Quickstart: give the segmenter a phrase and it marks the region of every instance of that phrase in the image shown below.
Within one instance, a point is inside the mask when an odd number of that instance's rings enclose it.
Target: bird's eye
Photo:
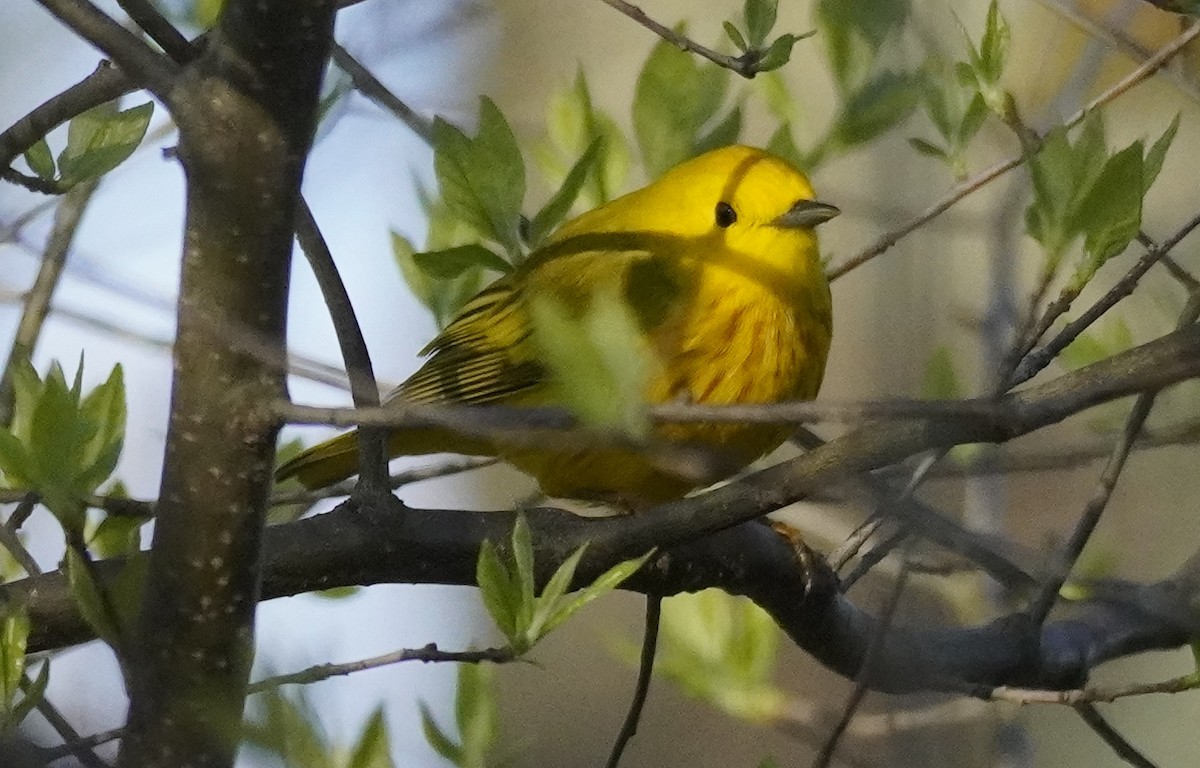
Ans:
[[[725,202],[721,202],[716,205],[715,216],[717,225],[722,228],[727,228],[737,221],[737,214],[731,205]]]

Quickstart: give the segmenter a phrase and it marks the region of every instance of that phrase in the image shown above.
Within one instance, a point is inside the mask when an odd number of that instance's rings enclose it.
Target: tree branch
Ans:
[[[154,535],[140,615],[136,652],[129,662],[130,714],[118,764],[127,768],[177,767],[228,768],[234,760],[252,654],[255,607],[259,596],[261,539],[270,488],[277,426],[262,407],[285,395],[283,349],[291,251],[300,182],[316,124],[319,88],[333,35],[334,0],[229,0],[201,56],[184,70],[173,90],[171,107],[180,129],[179,156],[187,175],[188,197],[170,418]]]

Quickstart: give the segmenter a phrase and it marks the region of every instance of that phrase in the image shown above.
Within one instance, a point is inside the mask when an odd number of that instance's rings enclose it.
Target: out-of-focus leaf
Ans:
[[[24,152],[24,157],[31,170],[39,177],[51,182],[56,176],[56,167],[54,159],[45,138],[41,138]]]
[[[455,278],[472,268],[481,267],[506,274],[512,271],[512,266],[501,257],[482,245],[476,244],[468,244],[437,251],[415,253],[412,258],[417,267],[431,277],[443,280]]]
[[[531,220],[527,239],[530,245],[536,247],[565,217],[578,197],[588,176],[593,172],[603,154],[603,139],[599,137],[594,139],[570,170],[560,188]]]
[[[1165,131],[1146,153],[1143,163],[1143,194],[1148,191],[1159,175],[1167,152],[1174,140],[1180,124],[1180,117],[1178,113]]]
[[[396,768],[391,756],[391,744],[382,707],[377,707],[368,720],[351,752],[346,768]]]
[[[97,107],[72,119],[69,125],[67,146],[57,158],[62,181],[67,184],[74,184],[96,178],[112,170],[132,154],[145,136],[153,111],[153,103],[149,102],[116,113],[106,106]]]
[[[921,394],[925,399],[946,400],[956,399],[962,395],[962,388],[955,368],[953,354],[948,346],[942,345],[936,348],[926,364]]]
[[[843,106],[834,131],[834,138],[841,147],[849,147],[868,142],[898,125],[908,117],[916,107],[920,92],[920,79],[910,73],[882,72],[853,93]]]

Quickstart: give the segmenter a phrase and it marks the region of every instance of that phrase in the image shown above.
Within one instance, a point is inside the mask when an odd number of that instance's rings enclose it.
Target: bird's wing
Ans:
[[[528,302],[532,295],[549,295],[571,308],[586,309],[594,291],[602,285],[617,282],[644,332],[653,335],[679,313],[681,281],[676,269],[668,266],[668,259],[654,256],[646,250],[583,250],[532,260],[512,275],[501,278],[467,303],[449,325],[422,351],[430,359],[390,397],[416,403],[454,403],[476,405],[499,403],[543,402],[542,390],[549,382],[532,331]]]

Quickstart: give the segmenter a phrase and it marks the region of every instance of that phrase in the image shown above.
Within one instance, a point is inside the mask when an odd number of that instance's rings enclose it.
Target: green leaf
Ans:
[[[776,130],[770,139],[766,147],[767,151],[784,159],[798,167],[803,167],[807,165],[804,161],[803,155],[794,142],[790,124],[784,122]]]
[[[652,550],[641,557],[623,561],[607,570],[588,586],[574,593],[564,600],[560,600],[557,609],[546,621],[541,635],[548,634],[590,602],[603,595],[614,590],[641,568],[655,552]]]
[[[991,0],[985,25],[985,31],[980,44],[979,55],[981,73],[988,83],[996,83],[999,79],[1004,67],[1008,52],[1011,34],[1008,24],[999,10],[997,0]]]
[[[153,103],[149,102],[113,114],[111,107],[101,106],[83,113],[71,121],[68,130],[68,144],[57,159],[63,183],[73,184],[97,178],[115,168],[134,152],[144,137],[153,113]]]
[[[149,518],[109,515],[101,521],[89,539],[89,546],[99,557],[104,559],[127,555],[140,549],[140,529],[149,522]]]
[[[739,106],[733,108],[724,118],[707,133],[697,140],[694,151],[698,154],[722,147],[731,145],[738,142],[742,126],[742,110]]]
[[[36,472],[36,487],[42,495],[43,502],[59,520],[66,530],[82,533],[84,509],[75,488],[75,480],[82,472],[84,446],[95,433],[95,428],[85,422],[79,415],[77,394],[68,389],[60,367],[54,365],[44,382],[44,387],[32,417],[30,453]]]
[[[764,53],[758,63],[759,71],[767,72],[779,69],[789,62],[794,45],[803,37],[788,33],[774,40]]]
[[[961,396],[962,390],[955,367],[953,353],[947,345],[939,345],[931,355],[926,364],[921,392],[922,397],[926,399],[947,400],[955,399]]]
[[[723,21],[723,28],[730,41],[742,52],[746,52],[749,46],[741,32],[730,21]]]
[[[36,471],[31,457],[26,449],[16,437],[6,430],[0,428],[0,473],[3,473],[5,487],[13,488],[32,488],[36,483],[35,479]]]
[[[495,699],[492,682],[494,670],[491,666],[483,664],[461,664],[459,670],[456,703],[456,720],[462,739],[462,767],[467,768],[485,768],[489,764],[488,755],[494,746],[499,729],[499,709]]]
[[[843,106],[834,130],[834,138],[841,147],[849,147],[868,142],[898,125],[910,115],[915,108],[920,94],[920,79],[909,73],[889,72],[877,75],[855,91]]]
[[[910,14],[910,0],[891,0],[887,2],[864,2],[860,0],[819,0],[816,7],[818,27],[826,47],[827,57],[839,91],[843,93],[849,92],[871,68],[885,41],[903,27]]]
[[[744,19],[748,35],[750,46],[756,48],[762,45],[774,27],[776,22],[778,0],[746,0],[743,11]]]
[[[481,267],[506,274],[512,271],[512,266],[501,257],[484,246],[477,244],[467,244],[442,250],[417,253],[412,256],[415,265],[428,276],[442,280],[455,278],[472,268]]]
[[[1178,113],[1167,129],[1146,153],[1143,163],[1143,195],[1150,189],[1160,172],[1167,152],[1176,136],[1180,123],[1180,117]]]
[[[391,757],[391,745],[382,707],[376,707],[360,734],[345,768],[394,768],[395,764]]]
[[[115,646],[120,636],[119,629],[114,623],[114,618],[108,610],[102,588],[93,578],[91,570],[74,547],[68,547],[66,551],[66,569],[70,591],[82,616],[98,637],[111,646]]]
[[[74,484],[74,491],[82,496],[93,493],[113,472],[122,450],[126,427],[127,409],[122,367],[117,364],[104,383],[96,387],[82,400],[79,410],[80,417],[95,434],[84,444],[80,461],[81,471]]]
[[[907,142],[920,154],[944,161],[950,159],[947,150],[926,140],[916,137],[910,137]]]
[[[597,137],[591,143],[569,171],[560,188],[531,220],[527,240],[530,245],[536,247],[566,216],[578,197],[589,174],[594,171],[602,154],[604,144],[602,137]]]
[[[414,258],[416,250],[410,240],[397,232],[391,231],[391,238],[393,255],[404,279],[410,290],[417,299],[429,307],[433,289],[432,281],[426,273],[418,267]]]
[[[501,561],[494,545],[485,539],[480,548],[476,569],[476,583],[479,587],[484,605],[499,629],[512,644],[518,636],[517,619],[520,607],[521,593],[515,580]]]
[[[490,99],[482,96],[478,132],[474,138],[468,138],[462,131],[441,119],[434,121],[434,164],[443,200],[451,213],[512,253],[519,252],[517,225],[525,190],[524,164],[514,135],[503,115]]]
[[[522,514],[518,514],[511,536],[512,556],[515,568],[516,582],[520,591],[520,599],[516,626],[517,631],[527,635],[526,631],[532,619],[535,605],[535,589],[536,589],[532,538],[526,517]]]
[[[547,627],[556,615],[560,607],[559,602],[570,586],[579,562],[588,546],[586,542],[568,557],[557,569],[536,601],[534,611],[527,632],[531,645],[541,639],[548,631]]]
[[[462,747],[455,743],[438,725],[427,705],[420,701],[419,706],[421,718],[422,730],[426,741],[439,756],[456,766],[461,766],[465,765]]]
[[[965,147],[977,134],[989,112],[986,103],[981,95],[976,94],[971,100],[963,116],[957,132],[957,138],[960,146]]]
[[[1084,248],[1096,270],[1109,259],[1124,250],[1137,234],[1141,225],[1143,185],[1143,148],[1140,140],[1122,150],[1108,160],[1099,176],[1089,190],[1078,210],[1074,225],[1085,233]]]
[[[724,99],[728,84],[729,72],[723,68],[699,63],[691,56],[662,40],[652,50],[638,78],[632,111],[634,130],[649,177],[655,178],[694,154],[698,133],[715,115]]]
[[[25,605],[10,604],[4,606],[0,615],[0,711],[10,714],[25,671],[27,640],[30,628],[30,620]],[[3,722],[10,724],[5,717]]]
[[[48,181],[54,181],[56,170],[55,162],[45,138],[41,138],[24,152],[24,157],[31,170],[39,177]]]
[[[585,424],[602,429],[613,429],[638,438],[648,433],[649,421],[644,400],[645,383],[655,360],[630,306],[622,300],[616,288],[608,287],[597,291],[587,312],[581,317],[564,304],[544,295],[534,296],[530,306],[534,340],[549,371],[560,402],[574,411]]]

